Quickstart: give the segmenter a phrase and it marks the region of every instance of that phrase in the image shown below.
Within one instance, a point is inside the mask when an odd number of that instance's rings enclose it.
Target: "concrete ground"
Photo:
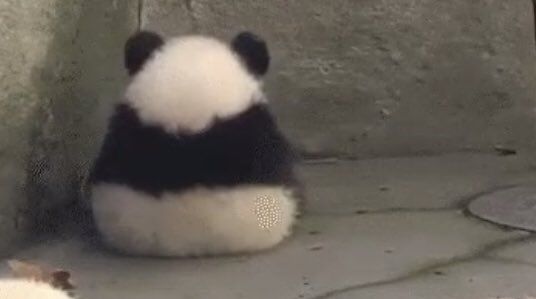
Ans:
[[[60,266],[72,271],[81,299],[211,299],[292,299],[299,298],[322,299],[376,298],[417,299],[472,299],[536,297],[536,235],[491,224],[467,215],[464,211],[470,200],[487,193],[518,185],[536,185],[536,172],[523,160],[515,156],[457,154],[437,157],[384,159],[363,161],[323,161],[309,162],[301,167],[301,174],[308,186],[310,200],[306,215],[299,224],[293,237],[275,250],[256,255],[191,260],[147,259],[115,256],[78,239],[52,240],[20,252],[17,257]]]

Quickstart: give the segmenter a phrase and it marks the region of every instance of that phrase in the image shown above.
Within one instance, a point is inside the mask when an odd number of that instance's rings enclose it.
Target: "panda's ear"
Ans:
[[[164,43],[163,38],[159,35],[153,32],[145,31],[140,31],[129,38],[126,43],[124,49],[124,60],[125,66],[129,73],[129,75],[133,75],[137,73],[143,66],[146,61],[150,58],[154,51],[160,48]]]
[[[270,60],[269,52],[265,41],[261,38],[253,33],[245,31],[238,34],[233,40],[231,44],[233,49],[242,59],[249,71],[256,76],[262,76],[266,74],[269,68]]]

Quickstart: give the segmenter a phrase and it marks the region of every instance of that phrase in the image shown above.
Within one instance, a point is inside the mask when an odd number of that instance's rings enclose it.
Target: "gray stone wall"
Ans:
[[[251,29],[268,39],[274,58],[272,72],[266,87],[282,124],[294,141],[310,154],[361,157],[444,153],[464,150],[489,151],[496,145],[519,148],[533,135],[533,103],[536,93],[536,65],[531,0],[450,0],[329,0],[250,0],[244,1],[180,0],[144,0],[143,23],[145,28],[157,30],[170,35],[198,32],[212,34],[228,39],[239,30]]]
[[[29,229],[47,230],[50,223],[56,220],[49,212],[60,206],[64,206],[79,198],[81,182],[98,147],[112,101],[118,97],[125,77],[122,67],[122,49],[125,38],[137,28],[138,3],[126,0],[103,1],[23,0],[2,0],[0,4],[0,99],[0,253],[5,252],[21,241]]]
[[[533,101],[536,94],[536,61],[531,0],[525,0],[359,0],[245,0],[241,1],[213,0],[108,0],[104,1],[22,0],[1,0],[0,5],[0,186],[0,253],[5,252],[31,227],[47,228],[54,221],[62,223],[50,212],[81,199],[83,178],[100,145],[110,108],[121,94],[126,79],[122,63],[122,50],[125,39],[139,27],[158,31],[168,36],[191,33],[211,34],[228,40],[240,30],[252,30],[266,38],[273,54],[272,70],[266,81],[266,88],[283,129],[305,154],[312,156],[333,156],[350,158],[443,153],[468,150],[489,151],[498,145],[519,150],[536,149],[532,142],[535,128]]]

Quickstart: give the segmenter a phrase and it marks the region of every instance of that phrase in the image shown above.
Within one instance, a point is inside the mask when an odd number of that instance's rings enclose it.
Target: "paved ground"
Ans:
[[[65,267],[73,271],[81,299],[148,299],[269,299],[320,298],[341,299],[357,298],[372,299],[448,299],[524,298],[528,295],[536,296],[536,236],[526,232],[502,228],[466,215],[464,208],[470,200],[480,195],[517,185],[536,185],[536,172],[529,169],[528,164],[515,156],[503,157],[488,155],[461,154],[438,157],[387,159],[354,162],[326,161],[304,165],[301,172],[309,187],[310,199],[307,215],[299,225],[295,236],[275,250],[258,255],[192,260],[148,259],[118,257],[75,239],[48,242],[21,252],[18,256]]]

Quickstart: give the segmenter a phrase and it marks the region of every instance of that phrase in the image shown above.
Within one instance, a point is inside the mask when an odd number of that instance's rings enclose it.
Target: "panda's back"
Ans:
[[[268,71],[269,56],[266,44],[255,35],[245,32],[237,35],[229,45],[210,37],[192,36],[165,41],[156,33],[140,32],[127,41],[125,60],[131,79],[124,96],[112,117],[104,143],[91,175],[91,199],[93,215],[98,229],[107,244],[124,252],[143,255],[171,256],[206,255],[257,251],[273,247],[291,233],[297,210],[297,184],[293,172],[293,154],[289,145],[275,124],[262,91],[261,78]]]
[[[96,162],[91,178],[93,183],[112,183],[123,184],[137,190],[157,195],[163,192],[180,192],[196,186],[215,187],[230,187],[247,184],[272,185],[280,185],[289,186],[293,184],[292,167],[293,154],[290,147],[277,128],[266,106],[262,105],[254,105],[239,115],[227,120],[218,120],[207,130],[193,134],[177,130],[177,134],[171,134],[157,126],[153,126],[141,123],[134,110],[127,105],[123,104],[118,106],[114,115],[99,158]]]

